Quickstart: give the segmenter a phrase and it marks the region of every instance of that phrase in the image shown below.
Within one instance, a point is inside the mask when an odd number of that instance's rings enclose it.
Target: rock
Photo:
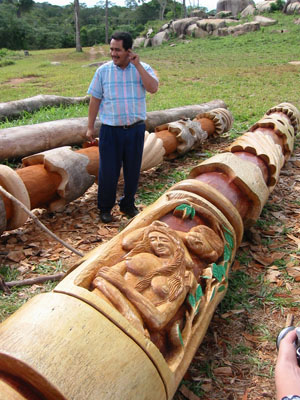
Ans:
[[[144,42],[144,48],[149,47],[153,46],[152,45],[152,39],[150,38],[146,38]]]
[[[277,21],[273,19],[261,16],[255,16],[254,19],[254,21],[259,23],[261,27],[262,26],[269,26],[273,25],[277,23]]]
[[[186,18],[178,20],[172,22],[171,27],[171,28],[177,36],[178,35],[185,34],[186,32],[187,27],[195,22],[200,18],[197,17],[194,17],[190,18]]]
[[[155,35],[152,39],[151,41],[151,45],[154,47],[155,46],[160,46],[163,42],[167,42],[169,39],[169,34],[167,30],[166,31],[160,32]]]
[[[276,0],[266,0],[264,1],[258,2],[256,5],[256,7],[259,13],[266,12],[270,11],[271,9],[271,4],[276,4]]]
[[[202,10],[199,10],[195,9],[191,11],[190,16],[191,17],[205,18],[207,14]]]
[[[149,28],[146,34],[146,38],[150,38],[153,33],[154,32],[152,28]]]
[[[300,25],[300,18],[296,20],[293,22],[298,25]]]
[[[197,28],[194,32],[195,39],[196,38],[203,38],[208,36],[209,35],[208,32],[207,32],[204,30],[198,27]]]
[[[203,19],[199,21],[197,21],[197,26],[205,31],[209,32],[207,33],[212,33],[212,31],[213,31],[220,28],[226,27],[226,22],[222,19]]]
[[[231,11],[221,11],[217,13],[215,17],[218,18],[227,18],[231,16],[232,16],[232,15]]]
[[[287,14],[299,14],[300,12],[300,2],[297,0],[293,1],[291,1],[287,6],[285,12]]]
[[[135,39],[134,38],[133,47],[134,48],[138,48],[143,46],[145,41],[145,38],[143,37],[139,37]]]
[[[196,23],[193,24],[188,26],[188,27],[186,31],[186,35],[191,36],[192,36],[196,33],[194,33],[195,31],[198,27]]]
[[[247,6],[241,13],[241,17],[243,18],[249,16],[251,16],[255,14],[256,10],[254,6],[250,4],[250,5]]]
[[[255,4],[253,0],[218,0],[217,5],[217,13],[226,11],[230,11],[234,17],[235,16],[236,16],[249,5],[251,4],[251,5],[255,6]]]
[[[260,29],[260,24],[257,22],[253,22],[255,21],[243,24],[241,24],[236,26],[230,27],[228,29],[229,34],[244,34],[246,33],[255,31]]]

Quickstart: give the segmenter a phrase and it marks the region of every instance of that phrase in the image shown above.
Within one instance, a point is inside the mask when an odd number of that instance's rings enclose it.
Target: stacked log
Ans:
[[[205,334],[215,309],[226,293],[230,267],[242,238],[243,230],[257,219],[276,181],[283,163],[290,153],[293,139],[299,129],[300,113],[292,104],[284,103],[272,109],[245,134],[231,145],[228,150],[203,162],[192,170],[188,179],[176,184],[154,203],[133,219],[131,223],[115,237],[87,254],[58,285],[53,292],[36,296],[3,323],[0,329],[0,368],[3,372],[0,381],[7,400],[35,398],[58,399],[171,399],[175,392]]]
[[[0,130],[1,147],[0,148],[0,161],[7,159],[20,158],[40,152],[63,146],[74,145],[82,145],[86,140],[86,135],[88,120],[85,116],[85,118],[73,118],[47,122],[31,125],[24,125]],[[206,103],[175,108],[150,112],[147,113],[146,124],[146,131],[153,132],[156,126],[184,118],[188,118],[193,119],[196,114],[207,112],[219,107],[226,108],[225,103],[221,100],[214,100]],[[99,131],[101,124],[98,119],[95,123],[95,131]]]
[[[97,146],[88,146],[75,152],[70,147],[64,146],[26,157],[22,159],[23,167],[15,171],[7,166],[0,165],[0,184],[10,193],[23,203],[28,209],[41,208],[47,208],[50,212],[62,211],[65,205],[81,196],[98,179],[99,151]],[[232,125],[232,115],[227,109],[218,108],[197,115],[194,121],[187,119],[176,122],[179,126],[175,131],[170,132],[166,129],[162,132],[145,133],[145,140],[141,170],[144,171],[156,166],[172,153],[173,157],[181,155],[198,146],[209,136],[216,133],[220,134],[229,130]],[[20,227],[26,222],[28,216],[18,205],[14,204],[5,197],[0,195],[0,233]],[[202,133],[196,137],[194,133],[196,128]],[[181,135],[184,127],[186,136]],[[224,124],[219,123],[226,116]],[[186,124],[193,125],[189,129]],[[202,126],[209,131],[203,130]]]

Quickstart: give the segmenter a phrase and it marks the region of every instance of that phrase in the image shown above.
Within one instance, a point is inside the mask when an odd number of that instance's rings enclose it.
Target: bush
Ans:
[[[271,4],[270,6],[270,10],[271,12],[282,11],[284,7],[285,3],[283,0],[276,0],[276,2]]]

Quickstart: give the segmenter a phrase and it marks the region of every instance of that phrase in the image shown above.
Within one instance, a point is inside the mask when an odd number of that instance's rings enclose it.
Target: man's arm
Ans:
[[[88,127],[86,135],[88,140],[89,141],[93,143],[94,141],[94,128],[95,120],[96,120],[99,109],[100,104],[102,100],[92,96],[91,96],[89,105],[88,116]]]
[[[153,93],[157,92],[158,88],[158,81],[152,76],[147,72],[140,62],[139,56],[130,50],[129,56],[130,60],[130,61],[136,68],[141,76],[142,82],[145,88],[149,93]]]

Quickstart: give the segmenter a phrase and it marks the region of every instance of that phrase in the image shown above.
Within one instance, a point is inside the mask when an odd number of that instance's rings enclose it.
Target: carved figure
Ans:
[[[177,327],[183,328],[188,317],[187,307],[180,309],[189,293],[195,294],[198,282],[194,273],[194,262],[190,254],[189,249],[195,255],[206,262],[202,267],[208,265],[208,261],[216,261],[223,252],[224,244],[220,237],[210,228],[204,225],[195,226],[186,233],[170,229],[167,224],[159,221],[155,221],[147,227],[136,230],[123,239],[123,247],[130,250],[122,261],[110,267],[105,266],[100,268],[91,286],[99,291],[138,329],[151,339],[166,357],[175,346],[180,346],[179,332]]]

